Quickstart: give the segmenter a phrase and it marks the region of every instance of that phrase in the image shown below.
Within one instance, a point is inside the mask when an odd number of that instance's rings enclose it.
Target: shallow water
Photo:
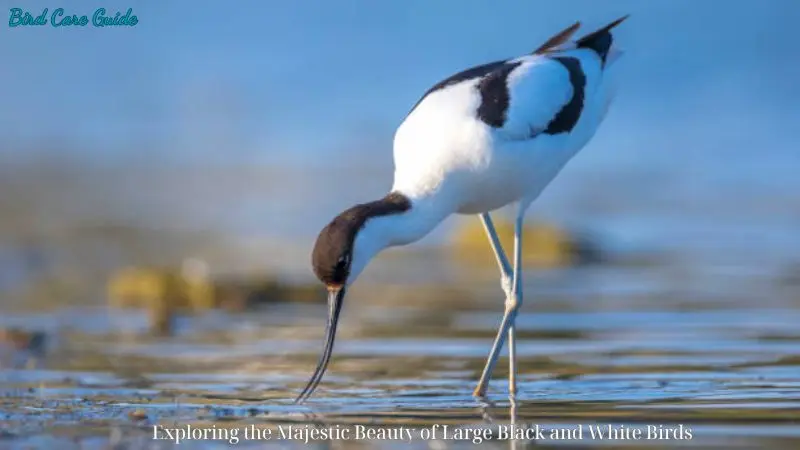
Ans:
[[[0,375],[0,448],[49,448],[56,442],[76,448],[173,448],[174,440],[153,440],[155,426],[205,428],[211,439],[181,441],[180,448],[218,448],[231,445],[231,430],[238,430],[238,446],[299,447],[309,430],[350,430],[345,446],[456,448],[483,445],[520,448],[534,440],[538,446],[565,448],[602,447],[653,448],[686,445],[726,448],[796,448],[800,441],[800,318],[793,291],[777,289],[758,275],[750,275],[746,284],[739,273],[712,289],[674,289],[664,268],[599,268],[532,274],[526,287],[526,302],[518,319],[519,394],[513,406],[506,397],[506,360],[501,358],[487,399],[477,400],[471,395],[501,316],[502,302],[495,284],[474,283],[478,295],[459,303],[406,302],[400,297],[355,291],[345,307],[333,361],[319,389],[308,403],[298,406],[291,402],[313,369],[321,343],[325,305],[274,304],[246,313],[213,312],[179,319],[173,338],[149,337],[144,312],[96,308],[69,308],[46,314],[9,313],[0,318],[0,326],[52,330],[43,355],[4,350]],[[412,434],[411,442],[362,439],[355,425],[373,426],[377,432],[404,427]],[[245,439],[244,430],[251,425],[273,431],[270,441]],[[615,439],[592,437],[589,425],[612,424]],[[502,433],[510,422],[531,431],[514,441]],[[438,431],[436,440],[418,433]],[[330,443],[317,439],[312,442],[326,448]],[[297,435],[285,438],[292,424]],[[737,282],[753,290],[733,289]],[[474,435],[484,429],[493,436]]]

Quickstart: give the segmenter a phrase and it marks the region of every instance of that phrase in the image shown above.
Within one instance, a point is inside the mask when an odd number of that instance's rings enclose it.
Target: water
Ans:
[[[479,445],[520,448],[527,442],[506,439],[501,431],[511,423],[532,431],[526,436],[545,448],[624,447],[796,448],[800,440],[800,331],[796,292],[780,288],[757,273],[744,276],[735,271],[729,283],[716,283],[703,290],[669,283],[676,267],[602,267],[527,274],[526,302],[518,319],[519,394],[513,406],[506,396],[505,359],[499,363],[486,400],[476,400],[471,394],[501,317],[502,302],[496,282],[472,282],[472,296],[456,299],[442,293],[440,298],[413,299],[414,286],[407,287],[408,297],[386,290],[354,289],[346,303],[333,361],[318,391],[305,406],[291,403],[310,375],[320,349],[326,306],[277,303],[246,313],[213,312],[179,319],[173,338],[149,337],[145,312],[121,311],[99,307],[59,309],[56,313],[3,315],[0,326],[51,330],[45,354],[37,358],[6,349],[0,379],[1,448],[46,448],[63,441],[77,448],[174,448],[174,442],[153,439],[154,426],[201,428],[241,433],[236,446],[289,448],[303,446],[302,437],[278,438],[293,426],[305,430],[378,430],[402,427],[414,435],[411,442],[357,439],[354,433],[345,444],[373,447],[458,448],[473,446],[474,433],[488,433]],[[234,444],[220,438],[182,441],[180,448],[223,448]],[[244,439],[244,430],[252,425],[275,433],[270,441]],[[611,424],[616,439],[592,438],[589,425]],[[449,425],[447,440],[424,439],[419,433],[442,429]],[[582,439],[564,440],[577,430],[583,430]],[[311,442],[327,448],[324,439]]]

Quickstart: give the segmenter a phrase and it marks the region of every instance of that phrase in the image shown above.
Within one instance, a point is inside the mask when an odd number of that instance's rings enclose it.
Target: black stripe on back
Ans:
[[[506,120],[506,114],[510,101],[507,81],[510,73],[522,63],[519,62],[504,64],[488,74],[478,83],[477,87],[481,96],[481,103],[477,109],[477,117],[485,123],[495,128],[499,128],[503,126]]]
[[[561,109],[550,122],[544,132],[551,135],[572,131],[579,119],[583,109],[586,78],[578,59],[571,57],[554,57],[552,59],[562,64],[569,71],[569,79],[573,89],[573,95],[569,102],[565,105]]]
[[[426,91],[410,110],[409,114],[430,94],[451,85],[469,80],[483,77],[506,64],[508,60],[501,60],[470,68],[455,74],[439,82]]]

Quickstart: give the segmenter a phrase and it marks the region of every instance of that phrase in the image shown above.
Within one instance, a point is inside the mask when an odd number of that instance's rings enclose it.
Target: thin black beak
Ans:
[[[336,330],[343,299],[345,295],[345,287],[337,289],[329,289],[328,301],[329,309],[328,320],[326,328],[326,338],[322,353],[315,371],[307,385],[297,398],[295,404],[301,403],[310,397],[320,382],[326,370],[331,357],[336,334]]]

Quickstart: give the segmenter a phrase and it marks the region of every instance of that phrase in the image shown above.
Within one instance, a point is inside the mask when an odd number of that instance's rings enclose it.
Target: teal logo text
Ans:
[[[64,8],[56,8],[50,13],[49,8],[45,8],[42,12],[38,14],[29,12],[19,8],[11,8],[8,25],[12,28],[23,26],[43,26],[50,25],[55,28],[68,27],[84,27],[90,24],[94,27],[102,28],[107,27],[132,26],[137,25],[139,21],[138,17],[134,14],[132,8],[128,8],[124,14],[121,12],[112,13],[103,8],[96,9],[90,16],[86,15],[72,14],[66,12]]]

